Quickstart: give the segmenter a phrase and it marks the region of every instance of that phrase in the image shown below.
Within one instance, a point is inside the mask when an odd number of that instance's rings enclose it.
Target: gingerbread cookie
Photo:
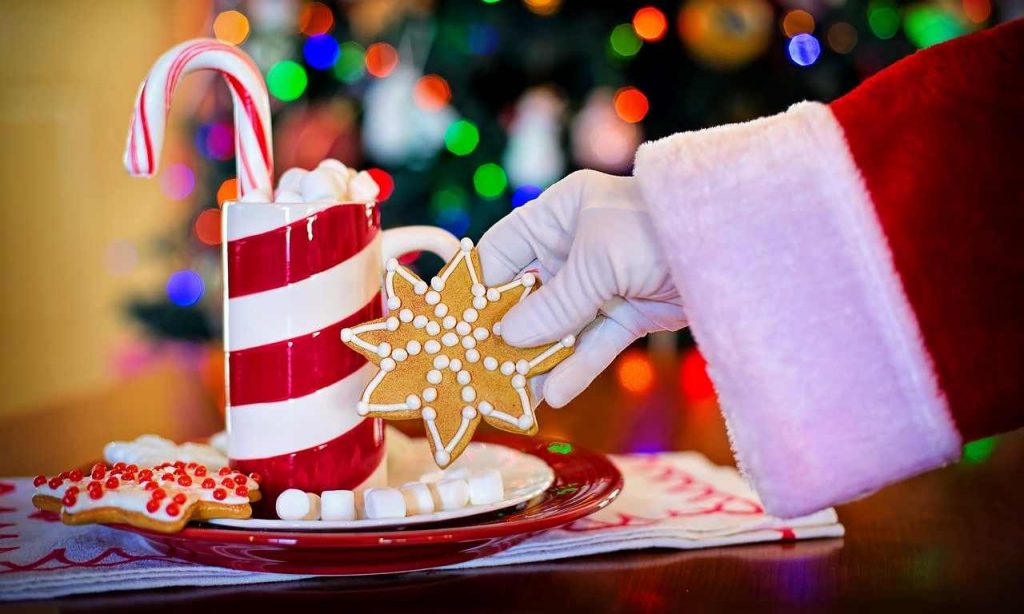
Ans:
[[[571,354],[576,337],[570,335],[553,344],[532,348],[516,348],[502,341],[499,321],[511,307],[528,296],[540,283],[532,272],[497,287],[485,288],[478,257],[470,239],[462,239],[461,249],[429,284],[393,259],[387,263],[384,283],[389,316],[341,331],[341,340],[381,368],[366,388],[357,409],[360,414],[392,420],[422,418],[436,464],[446,468],[465,449],[481,419],[499,429],[522,434],[535,434],[537,427],[532,398],[526,379],[547,371]]]
[[[214,471],[201,464],[179,461],[142,469],[134,464],[116,463],[112,468],[97,463],[88,474],[77,469],[49,478],[41,474],[34,479],[35,491],[32,501],[37,508],[60,513],[64,524],[74,525],[98,523],[107,524],[124,524],[167,533],[180,531],[188,521],[215,518],[250,518],[252,511],[249,503],[260,499],[257,475],[246,476],[227,467]]]

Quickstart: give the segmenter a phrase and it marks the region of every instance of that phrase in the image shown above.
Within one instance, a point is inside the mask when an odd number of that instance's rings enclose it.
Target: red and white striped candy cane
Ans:
[[[251,200],[273,201],[273,168],[270,106],[265,82],[259,70],[249,56],[237,48],[213,39],[194,39],[178,45],[159,58],[140,87],[129,131],[124,159],[125,165],[130,174],[137,176],[152,176],[156,171],[163,142],[167,117],[174,92],[182,76],[198,70],[212,70],[221,74],[228,85],[234,102],[235,152],[241,197]]]

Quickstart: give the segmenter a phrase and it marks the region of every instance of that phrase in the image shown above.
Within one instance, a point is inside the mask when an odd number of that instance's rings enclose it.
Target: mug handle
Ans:
[[[452,258],[460,248],[460,240],[447,231],[433,226],[421,225],[417,226],[409,226],[385,230],[382,235],[382,264],[387,262],[391,258],[397,258],[404,254],[415,251],[429,251],[439,256],[446,262]]]

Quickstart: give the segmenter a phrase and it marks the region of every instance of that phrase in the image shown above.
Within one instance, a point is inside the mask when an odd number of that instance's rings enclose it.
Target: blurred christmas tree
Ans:
[[[382,215],[386,226],[431,223],[474,239],[513,208],[527,202],[567,172],[583,167],[628,174],[638,143],[677,132],[776,113],[801,99],[831,100],[890,63],[910,53],[1022,13],[1021,1],[953,0],[898,2],[891,0],[677,0],[642,3],[619,0],[387,0],[300,2],[289,0],[218,0],[210,17],[212,35],[246,49],[263,69],[274,104],[276,167],[281,171],[293,166],[310,168],[329,156],[357,168],[370,168],[383,189]],[[161,253],[182,264],[158,298],[132,301],[131,312],[155,338],[202,341],[217,338],[220,331],[220,204],[235,197],[231,104],[226,88],[217,87],[194,115],[195,159],[168,165],[161,177],[166,193],[193,205],[187,225],[160,240]],[[440,264],[425,257],[414,264],[428,273]]]

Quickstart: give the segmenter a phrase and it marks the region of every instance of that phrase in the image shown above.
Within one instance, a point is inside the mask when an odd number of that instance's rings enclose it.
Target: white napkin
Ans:
[[[681,453],[611,456],[625,476],[625,488],[616,501],[589,517],[532,538],[501,553],[449,567],[454,569],[536,562],[624,550],[651,548],[692,549],[746,543],[842,536],[844,530],[832,508],[798,519],[782,520],[765,515],[755,495],[733,468],[715,466],[699,453]],[[182,586],[234,585],[292,580],[311,576],[246,572],[194,564],[159,554],[137,535],[94,525],[75,527],[66,526],[33,508],[30,501],[33,488],[29,478],[0,480],[0,601],[50,598],[72,594]]]

